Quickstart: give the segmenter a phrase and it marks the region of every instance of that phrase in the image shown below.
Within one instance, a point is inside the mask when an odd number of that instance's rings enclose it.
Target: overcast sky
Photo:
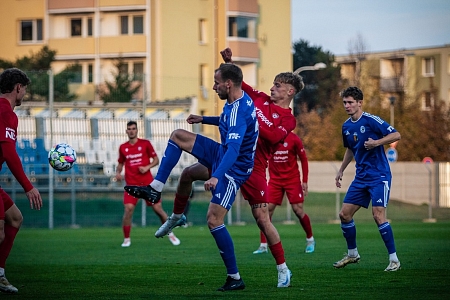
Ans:
[[[309,42],[311,46],[321,46],[323,51],[328,51],[336,55],[349,54],[349,41],[355,39],[359,33],[366,40],[367,50],[371,52],[393,50],[405,48],[414,48],[436,46],[450,44],[450,0],[291,0],[292,22],[292,42],[303,39]]]

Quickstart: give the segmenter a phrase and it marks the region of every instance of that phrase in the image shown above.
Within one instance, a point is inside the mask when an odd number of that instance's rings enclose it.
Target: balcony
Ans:
[[[380,79],[380,91],[383,92],[403,92],[404,90],[404,79],[401,75],[401,77],[397,77],[383,78]]]

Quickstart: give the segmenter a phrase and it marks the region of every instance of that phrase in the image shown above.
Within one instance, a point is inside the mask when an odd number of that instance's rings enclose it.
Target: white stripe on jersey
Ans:
[[[237,100],[234,104],[233,102],[233,107],[230,114],[230,118],[229,122],[230,126],[236,126],[237,113],[238,111],[239,106],[239,102]]]
[[[236,185],[234,181],[234,178],[226,174],[225,173],[225,177],[229,180],[225,194],[221,200],[221,204],[220,205],[224,207],[227,207],[229,203],[232,196],[232,195],[236,195],[237,189],[236,190]]]
[[[363,112],[364,115],[373,119],[379,123],[379,124],[383,124],[385,122],[379,117],[366,112]]]

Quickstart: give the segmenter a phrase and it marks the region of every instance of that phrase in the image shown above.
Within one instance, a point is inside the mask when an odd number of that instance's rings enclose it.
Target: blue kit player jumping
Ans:
[[[258,135],[258,126],[255,108],[252,100],[241,88],[243,77],[241,69],[237,66],[232,64],[221,64],[219,68],[214,71],[214,88],[220,99],[226,100],[221,117],[207,117],[192,115],[188,117],[187,122],[218,125],[221,139],[221,143],[216,142],[209,138],[180,129],[175,130],[171,135],[155,179],[147,186],[125,186],[125,190],[134,197],[147,199],[152,202],[159,201],[163,187],[181,155],[182,151],[186,151],[196,157],[202,165],[211,170],[211,176],[204,184],[204,190],[212,192],[212,197],[207,214],[207,222],[211,233],[215,240],[227,270],[227,278],[225,284],[217,290],[222,291],[245,289],[245,285],[238,272],[233,242],[224,224],[224,218],[234,201],[238,189],[249,177],[253,169],[254,157]],[[163,237],[175,227],[185,225],[186,219],[183,214],[172,214],[156,233],[155,237]]]
[[[392,178],[389,164],[387,160],[383,146],[401,139],[400,133],[379,117],[362,111],[363,93],[358,87],[347,87],[342,93],[344,107],[350,118],[345,121],[342,127],[343,143],[346,148],[342,164],[335,178],[336,186],[340,188],[343,172],[354,157],[356,164],[356,175],[345,196],[341,210],[339,214],[343,235],[347,242],[348,252],[343,258],[332,265],[336,268],[342,268],[351,263],[358,263],[360,259],[356,243],[356,229],[353,216],[362,206],[367,209],[370,203],[372,204],[372,214],[389,254],[389,264],[385,271],[396,271],[400,269],[400,262],[397,257],[393,234],[390,224],[386,219],[385,213],[389,198]]]

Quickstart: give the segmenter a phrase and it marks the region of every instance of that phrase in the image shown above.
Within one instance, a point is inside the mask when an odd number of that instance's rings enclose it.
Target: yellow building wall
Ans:
[[[42,47],[46,38],[44,34],[42,43],[20,43],[20,21],[34,19],[44,19],[45,13],[45,2],[41,0],[18,1],[14,0],[0,0],[0,18],[2,22],[0,33],[0,39],[2,43],[0,54],[0,58],[13,61],[17,58],[22,57],[26,55],[30,55],[30,51],[35,52],[39,51]]]
[[[257,32],[258,34],[260,53],[260,60],[258,72],[258,80],[257,89],[268,93],[273,84],[273,79],[278,73],[283,72],[292,71],[293,66],[291,30],[290,0],[279,0],[275,1],[269,0],[258,0],[260,8],[260,14],[258,28]]]

